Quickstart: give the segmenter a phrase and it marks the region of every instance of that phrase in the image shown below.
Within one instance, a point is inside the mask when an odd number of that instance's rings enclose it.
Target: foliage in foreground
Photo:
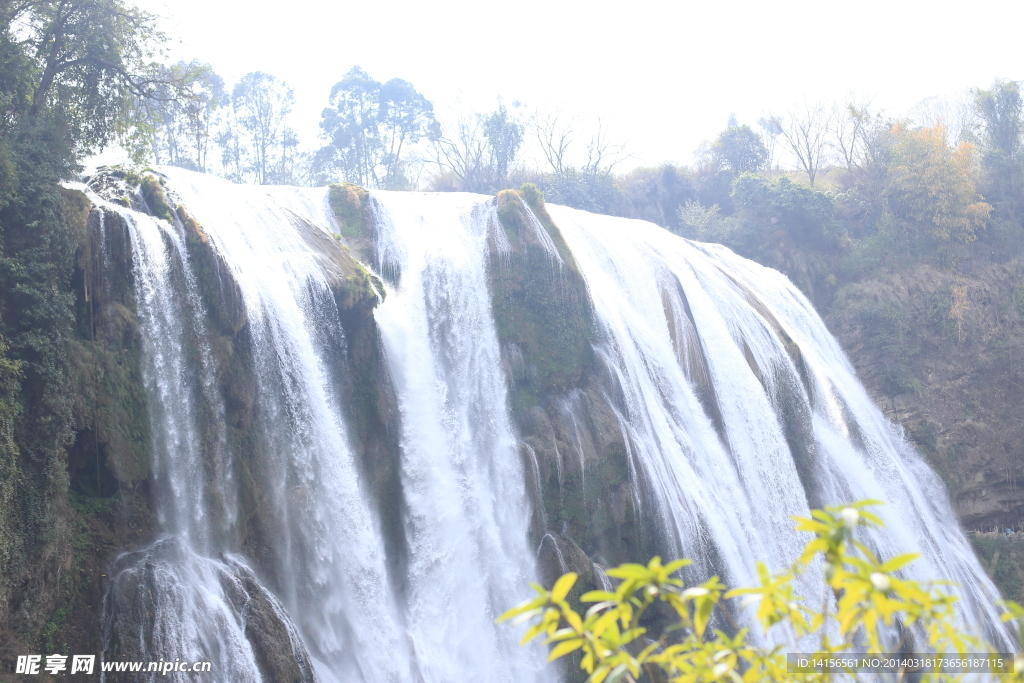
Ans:
[[[538,596],[508,611],[498,619],[530,624],[521,645],[541,636],[550,647],[549,662],[580,651],[580,668],[589,674],[588,683],[635,682],[643,673],[656,680],[691,683],[718,681],[829,681],[839,672],[793,673],[788,667],[785,646],[759,647],[746,628],[738,628],[722,598],[739,598],[744,607],[755,606],[758,625],[768,637],[762,640],[814,642],[814,658],[853,652],[880,654],[914,651],[953,656],[994,651],[992,647],[957,627],[954,606],[957,598],[948,592],[948,582],[921,583],[899,577],[900,571],[917,557],[910,553],[883,561],[854,536],[857,529],[881,527],[881,520],[866,509],[878,501],[862,501],[849,506],[813,510],[810,518],[796,518],[796,529],[815,535],[788,572],[772,575],[763,563],[758,563],[759,586],[728,590],[716,575],[696,586],[686,586],[676,573],[692,561],[684,559],[665,564],[656,556],[647,565],[625,564],[606,572],[620,581],[614,591],[595,590],[581,595],[581,602],[594,604],[581,616],[566,599],[578,576],[569,572],[557,580],[550,591],[534,584]],[[831,590],[818,612],[794,591],[794,578],[815,564],[820,556],[825,582]],[[643,616],[659,602],[670,607],[679,621],[658,633],[650,633]],[[1018,655],[1009,672],[993,675],[1000,681],[1024,681],[1024,656]],[[1024,608],[1007,601],[1003,620],[1022,623]],[[950,681],[962,679],[962,675],[927,671],[918,680]],[[712,626],[731,623],[733,634]],[[901,633],[899,642],[892,642],[895,633]]]

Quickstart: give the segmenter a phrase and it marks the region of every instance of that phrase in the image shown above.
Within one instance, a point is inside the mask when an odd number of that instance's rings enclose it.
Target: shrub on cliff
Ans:
[[[781,641],[815,642],[819,650],[808,654],[808,661],[835,658],[842,653],[863,652],[868,655],[898,654],[913,649],[956,657],[971,652],[991,652],[995,649],[957,627],[954,597],[938,581],[925,584],[900,578],[899,571],[917,557],[909,553],[883,561],[855,537],[857,529],[881,526],[881,520],[866,509],[875,501],[864,501],[848,506],[813,510],[811,518],[796,518],[797,529],[814,535],[789,571],[772,575],[763,563],[758,563],[759,586],[729,590],[716,575],[697,586],[687,586],[673,575],[691,561],[682,559],[665,565],[656,556],[646,565],[626,564],[606,572],[620,581],[614,591],[594,590],[581,596],[581,602],[593,604],[582,616],[566,599],[577,577],[571,572],[560,577],[550,591],[535,585],[539,596],[506,612],[500,620],[513,619],[531,624],[521,642],[525,643],[542,636],[551,647],[549,661],[580,651],[580,667],[589,674],[588,683],[634,682],[646,673],[653,680],[688,681],[831,681],[834,674],[853,673],[852,668],[794,668],[781,647],[755,645],[761,638],[748,638],[750,628],[740,628],[720,602],[722,598],[740,598],[744,606],[756,605],[757,628]],[[818,612],[794,591],[794,578],[804,570],[821,565],[830,592]],[[667,606],[678,621],[657,633],[649,632],[643,617]],[[1024,660],[1020,655],[1014,660],[1004,657],[999,680],[1018,680]],[[1024,611],[1018,604],[1007,603],[1003,621],[1020,621]],[[923,680],[959,680],[959,676],[925,670]],[[713,628],[714,623],[733,625],[730,629]]]

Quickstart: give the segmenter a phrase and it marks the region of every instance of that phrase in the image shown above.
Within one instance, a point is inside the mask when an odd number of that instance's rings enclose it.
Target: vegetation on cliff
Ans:
[[[97,573],[84,581],[98,587],[100,567],[94,556],[103,550],[94,533],[106,513],[102,498],[113,494],[96,468],[69,468],[69,456],[90,433],[121,444],[120,473],[128,481],[144,479],[145,462],[132,455],[146,435],[131,388],[133,371],[130,344],[107,348],[94,333],[94,320],[83,323],[80,296],[91,297],[82,278],[89,252],[86,225],[89,204],[81,193],[61,188],[60,181],[73,178],[79,159],[119,137],[132,148],[143,121],[138,108],[160,85],[177,93],[181,80],[162,80],[149,60],[158,35],[152,17],[117,0],[78,0],[71,2],[4,3],[0,9],[0,102],[5,113],[0,122],[0,480],[0,637],[3,655],[55,637],[69,623],[70,603],[83,589],[83,562]],[[131,316],[121,316],[121,334],[131,339]],[[95,502],[78,504],[81,495]],[[88,384],[90,393],[76,393]]]
[[[857,123],[858,136],[840,166],[822,168],[817,191],[765,170],[735,177],[727,204],[709,206],[690,202],[681,212],[680,232],[685,236],[724,243],[742,254],[784,272],[809,296],[851,356],[859,374],[885,411],[902,425],[947,482],[962,520],[969,528],[1015,527],[1021,522],[1024,505],[1016,486],[1024,423],[1020,377],[1024,316],[1020,293],[1024,223],[1020,86],[1010,81],[976,92],[977,127],[961,131],[957,141],[941,123],[917,128],[851,108],[840,124]]]
[[[859,529],[881,526],[880,519],[867,510],[872,500],[847,506],[813,510],[810,518],[796,518],[796,529],[814,534],[798,560],[786,571],[773,574],[763,562],[758,565],[760,585],[729,590],[716,575],[697,585],[686,586],[677,573],[691,562],[685,559],[664,564],[657,556],[646,565],[624,564],[606,572],[619,581],[613,590],[591,590],[578,598],[591,606],[584,613],[569,599],[578,575],[571,572],[560,577],[549,590],[536,585],[537,597],[506,612],[499,621],[512,619],[530,626],[523,637],[523,644],[541,636],[550,647],[549,661],[580,652],[579,668],[588,673],[587,683],[632,682],[644,679],[682,681],[830,681],[865,669],[852,666],[852,653],[862,652],[867,656],[896,656],[905,652],[931,652],[955,659],[974,652],[993,653],[1004,648],[962,631],[957,624],[956,598],[938,583],[923,583],[902,578],[899,570],[915,560],[915,554],[880,559],[856,536]],[[825,596],[820,608],[795,592],[795,577],[818,567],[831,594]],[[949,668],[899,663],[891,668],[899,679],[910,674],[923,680],[962,680],[965,676],[947,672]],[[1023,660],[1004,654],[983,669],[1002,681],[1018,681]],[[771,648],[757,643],[771,641],[771,633],[784,640],[795,637],[817,648],[800,655],[808,662],[790,661],[782,645]],[[723,598],[755,607],[757,636],[736,624],[732,604],[722,602]],[[1012,602],[1004,606],[1003,620],[1023,627],[1024,609]],[[815,660],[842,660],[836,664],[815,664]]]

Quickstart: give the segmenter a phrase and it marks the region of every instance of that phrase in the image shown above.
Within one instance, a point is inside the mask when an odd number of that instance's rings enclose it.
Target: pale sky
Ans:
[[[173,38],[171,57],[206,60],[229,84],[247,72],[259,70],[276,75],[294,87],[297,103],[293,122],[308,147],[316,144],[317,125],[331,86],[356,63],[382,82],[396,76],[411,81],[440,111],[491,111],[499,97],[544,110],[560,109],[583,120],[603,119],[613,140],[625,142],[632,156],[626,166],[690,162],[694,148],[723,129],[731,113],[752,127],[765,112],[781,112],[801,101],[844,99],[854,91],[889,113],[904,114],[927,97],[957,98],[973,87],[987,87],[997,78],[1024,79],[1024,52],[1021,48],[1024,3],[1014,0],[950,3],[891,0],[836,3],[802,1],[670,2],[652,0],[571,2],[527,0],[493,3],[460,0],[337,2],[291,0],[260,3],[213,0],[140,0],[139,5],[166,18],[164,26]]]

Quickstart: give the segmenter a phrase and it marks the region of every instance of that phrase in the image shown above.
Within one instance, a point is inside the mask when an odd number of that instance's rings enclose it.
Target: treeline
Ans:
[[[521,155],[530,140],[546,160],[552,179],[581,178],[591,182],[598,176],[611,178],[611,170],[623,158],[621,146],[610,143],[601,122],[585,140],[575,119],[557,115],[523,114],[523,105],[498,103],[493,112],[463,115],[444,125],[438,118],[433,105],[407,81],[397,78],[381,83],[356,65],[331,88],[320,122],[320,146],[315,149],[301,149],[293,124],[294,91],[277,77],[261,72],[248,73],[230,88],[205,64],[181,62],[164,70],[168,80],[192,73],[188,99],[168,97],[147,113],[150,126],[131,142],[130,152],[135,161],[173,165],[221,175],[239,183],[317,185],[343,181],[375,189],[495,192],[524,177],[539,175],[524,169]]]
[[[838,284],[865,276],[882,268],[901,267],[913,263],[929,263],[951,272],[965,272],[979,264],[1017,257],[1024,243],[1024,161],[1022,154],[1024,118],[1020,83],[1004,81],[973,92],[969,110],[956,121],[955,134],[944,119],[920,126],[852,105],[836,109],[814,108],[812,116],[767,119],[764,136],[745,126],[730,126],[705,150],[700,162],[689,175],[694,198],[688,198],[678,212],[679,223],[669,227],[685,237],[725,243],[741,254],[785,271],[825,309]],[[782,171],[769,165],[769,145],[782,146],[797,163],[797,171]],[[796,253],[802,254],[802,273],[791,263]]]
[[[615,173],[627,155],[600,124],[588,130],[570,116],[527,111],[518,103],[442,122],[433,105],[406,80],[378,81],[356,66],[331,88],[320,122],[320,146],[302,150],[291,119],[294,96],[288,85],[270,75],[253,71],[229,89],[206,65],[180,63],[165,70],[170,83],[192,73],[188,98],[163,97],[151,113],[148,147],[137,147],[136,157],[222,175],[238,182],[314,185],[343,181],[380,189],[418,189],[491,193],[529,181],[541,187],[550,201],[598,212],[646,219],[693,238],[725,242],[751,256],[766,248],[764,236],[781,232],[823,247],[858,242],[861,256],[889,257],[899,253],[929,254],[943,261],[961,258],[977,238],[1003,252],[1017,244],[1022,221],[1021,92],[1017,82],[997,82],[989,89],[972,92],[972,102],[958,110],[932,108],[928,122],[888,116],[860,103],[806,105],[760,119],[755,129],[732,120],[715,140],[700,147],[692,167],[669,165]]]

